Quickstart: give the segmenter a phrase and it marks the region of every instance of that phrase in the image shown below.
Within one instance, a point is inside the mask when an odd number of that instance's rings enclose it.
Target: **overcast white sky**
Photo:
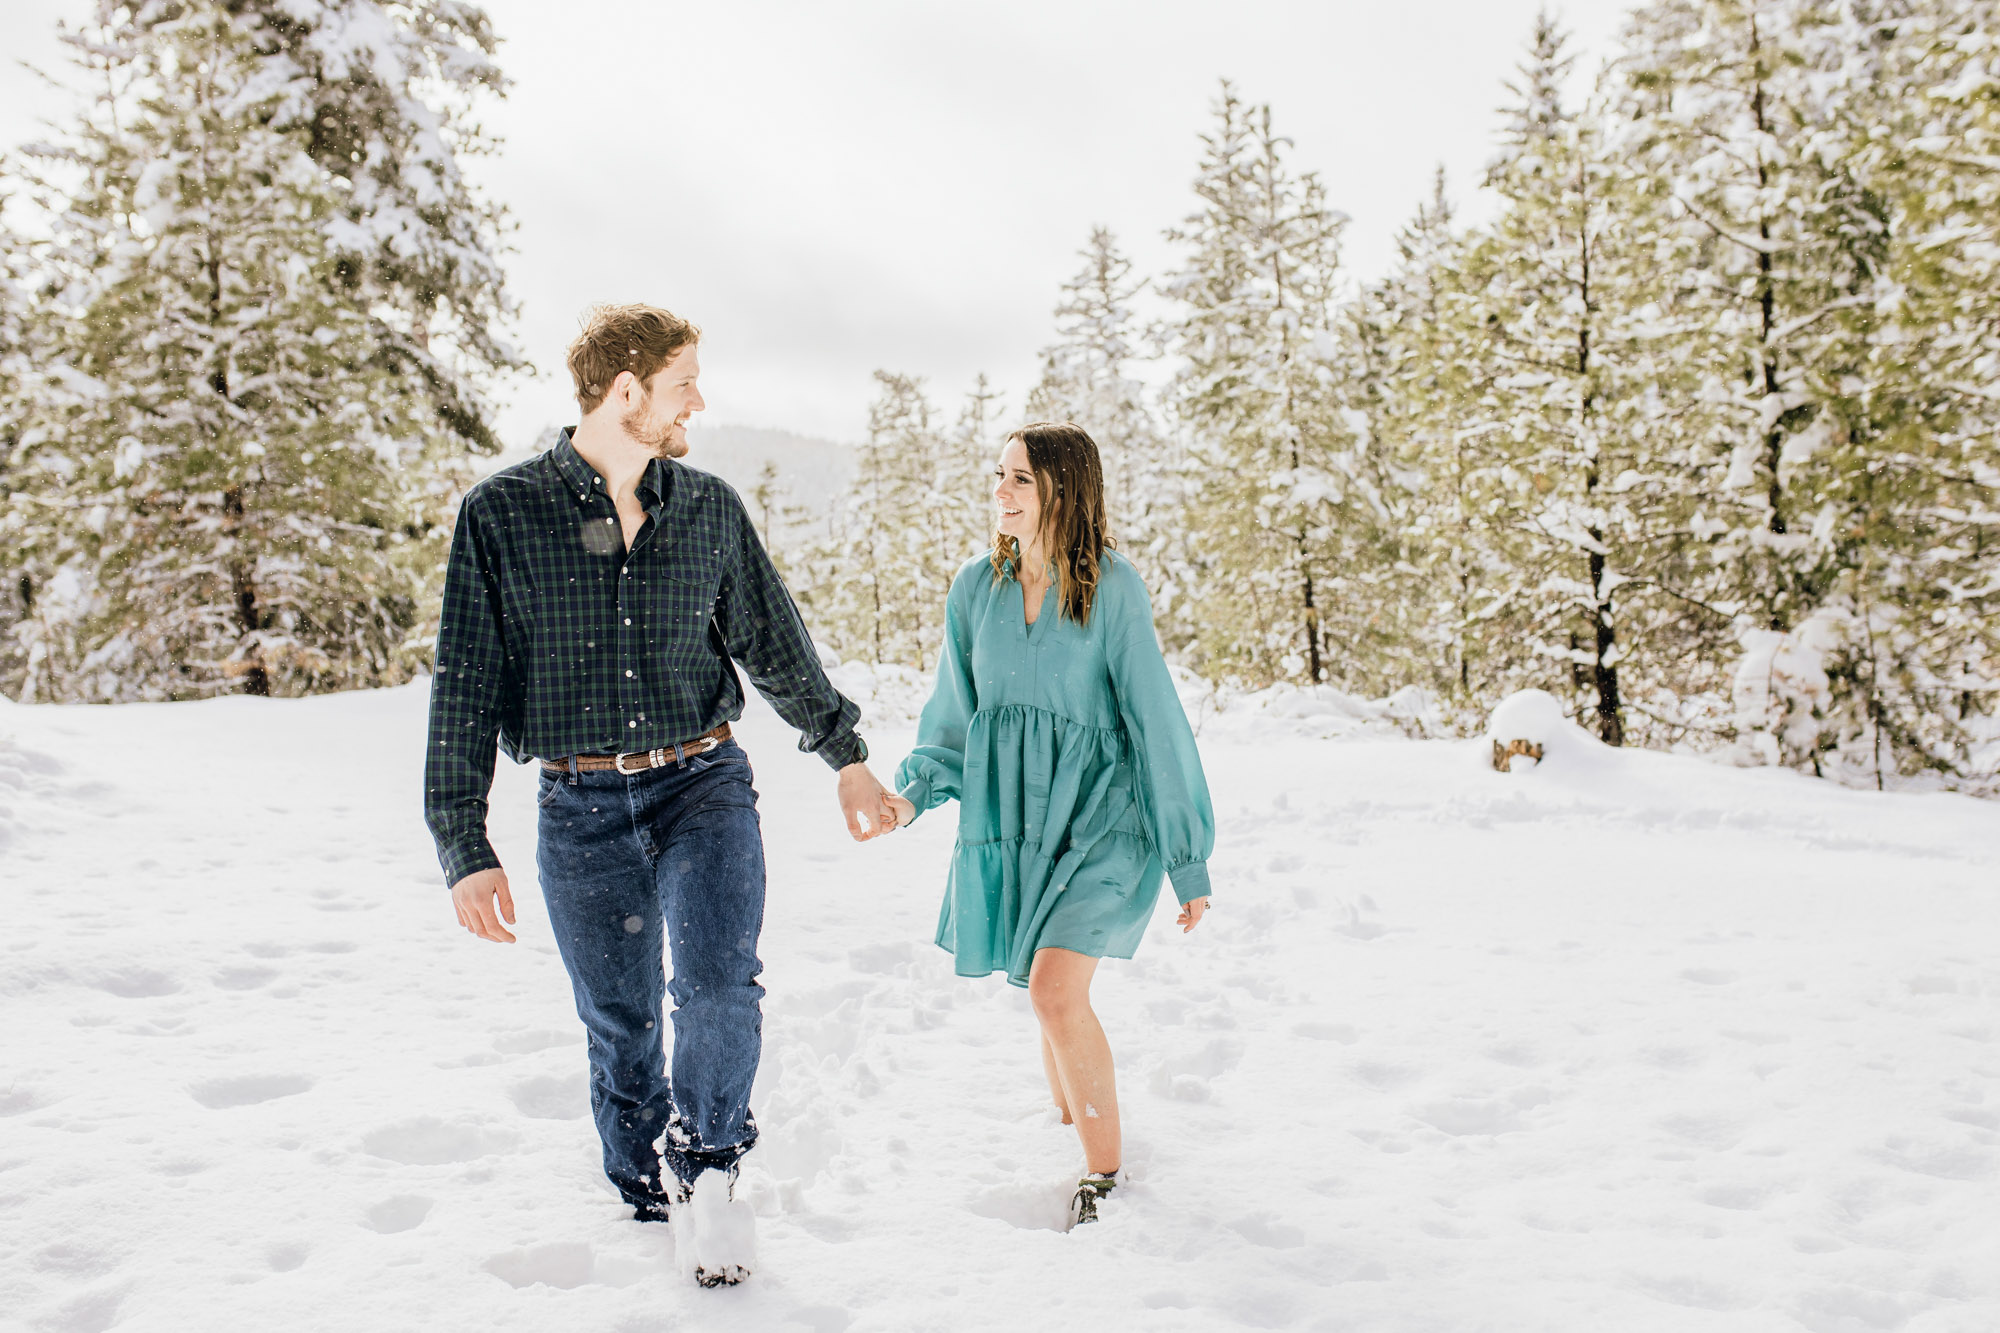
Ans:
[[[1540,0],[1322,0],[1318,3],[1071,0],[661,3],[650,0],[488,0],[515,88],[487,117],[507,148],[477,171],[520,223],[510,273],[524,309],[516,337],[544,374],[509,387],[502,431],[514,442],[573,414],[561,357],[584,305],[628,298],[665,305],[702,325],[708,420],[858,439],[878,367],[924,375],[949,409],[981,369],[1019,406],[1052,329],[1051,307],[1093,222],[1112,226],[1144,272],[1157,274],[1175,258],[1160,232],[1190,210],[1192,171],[1219,77],[1234,79],[1248,100],[1271,103],[1300,168],[1320,171],[1334,203],[1352,216],[1346,254],[1357,277],[1377,276],[1391,260],[1393,236],[1443,163],[1461,205],[1477,215],[1473,186],[1491,151],[1496,108]],[[0,50],[56,67],[55,20],[85,15],[89,0],[8,0],[0,9]],[[0,143],[20,143],[64,103],[11,66],[0,79]],[[1566,0],[1558,6],[1589,66],[1610,49],[1628,0]]]

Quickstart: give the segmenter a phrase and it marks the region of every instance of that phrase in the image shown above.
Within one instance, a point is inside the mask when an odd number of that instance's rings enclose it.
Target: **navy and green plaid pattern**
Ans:
[[[462,503],[447,570],[429,720],[425,812],[448,884],[499,863],[486,836],[485,820],[497,746],[516,761],[670,747],[741,716],[744,695],[731,659],[744,663],[753,684],[801,735],[801,749],[819,754],[836,769],[865,755],[855,729],[859,709],[831,686],[797,611],[733,489],[719,479],[672,462],[650,464],[637,490],[648,517],[627,557],[613,499],[563,431],[551,450],[478,483]]]

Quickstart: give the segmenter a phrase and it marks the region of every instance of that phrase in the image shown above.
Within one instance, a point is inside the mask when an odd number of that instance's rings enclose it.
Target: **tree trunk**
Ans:
[[[240,632],[245,635],[254,634],[260,627],[258,595],[250,560],[243,555],[240,548],[231,568],[235,613]],[[253,659],[244,674],[243,693],[267,698],[270,693],[269,674],[259,655]],[[224,494],[224,512],[239,537],[245,510],[242,487],[230,487]]]

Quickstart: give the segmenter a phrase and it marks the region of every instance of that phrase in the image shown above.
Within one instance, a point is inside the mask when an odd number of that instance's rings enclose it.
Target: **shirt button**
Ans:
[[[634,673],[628,669],[624,673],[627,678],[633,677]]]
[[[623,623],[628,626],[632,624],[632,620],[629,618],[625,618]]]
[[[636,721],[628,721],[628,728],[636,729],[636,725]]]
[[[604,520],[607,524],[611,524],[615,522],[615,518],[608,517]]]

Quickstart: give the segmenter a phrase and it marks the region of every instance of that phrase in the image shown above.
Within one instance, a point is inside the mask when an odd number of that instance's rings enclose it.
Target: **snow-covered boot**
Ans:
[[[671,1211],[677,1264],[691,1270],[696,1281],[703,1287],[737,1284],[750,1276],[756,1260],[756,1229],[754,1213],[748,1201],[733,1198],[736,1170],[705,1170],[694,1181],[688,1198]]]
[[[1079,1180],[1077,1189],[1070,1202],[1068,1212],[1069,1228],[1098,1221],[1098,1205],[1118,1183],[1116,1173],[1090,1172]]]

